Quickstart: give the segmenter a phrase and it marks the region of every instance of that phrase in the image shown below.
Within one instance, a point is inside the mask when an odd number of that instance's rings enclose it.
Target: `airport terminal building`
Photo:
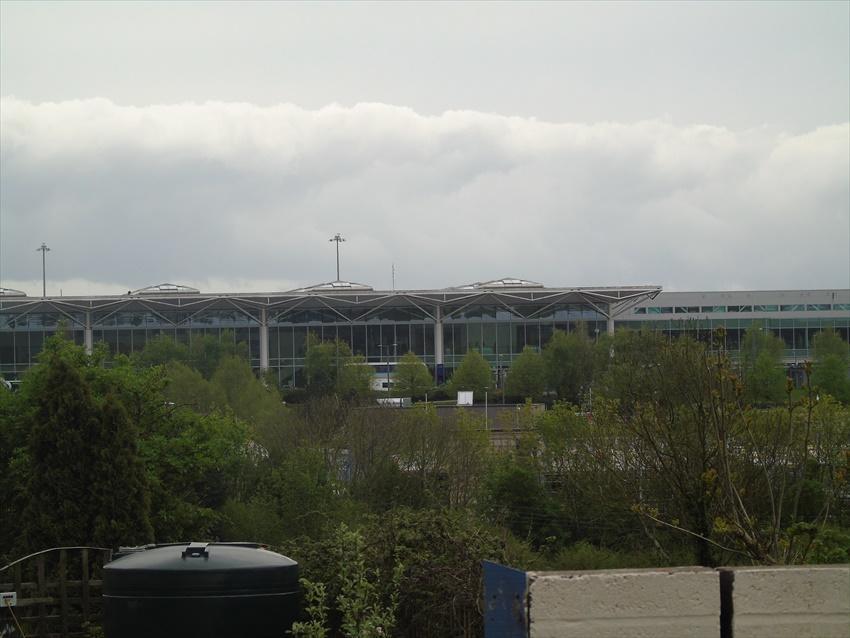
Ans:
[[[61,328],[89,350],[99,341],[107,343],[113,353],[129,354],[142,349],[149,340],[162,334],[188,344],[196,335],[211,334],[247,343],[252,368],[275,373],[282,385],[304,385],[303,366],[308,332],[324,340],[341,339],[374,366],[391,364],[411,350],[433,370],[438,381],[447,378],[469,349],[479,350],[496,370],[505,370],[526,345],[541,349],[556,330],[585,329],[591,338],[620,329],[652,328],[672,338],[684,332],[705,340],[719,325],[726,328],[726,348],[735,356],[744,333],[755,321],[784,340],[786,364],[800,363],[811,356],[812,339],[817,332],[831,327],[850,343],[850,289],[819,290],[706,292],[663,292],[660,286],[588,287],[549,287],[527,280],[506,278],[444,289],[378,291],[364,284],[336,281],[286,292],[211,294],[183,286],[164,284],[113,296],[35,298],[18,291],[0,288],[0,377],[17,380],[34,362],[45,338]]]

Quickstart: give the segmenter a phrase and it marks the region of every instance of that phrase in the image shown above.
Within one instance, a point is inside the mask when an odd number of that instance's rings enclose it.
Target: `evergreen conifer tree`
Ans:
[[[64,545],[97,544],[111,547],[148,541],[152,536],[145,474],[137,453],[137,435],[123,407],[113,395],[107,395],[102,406],[94,399],[89,385],[73,364],[57,353],[43,363],[47,368],[35,400],[28,444],[30,460],[29,478],[26,490],[27,503],[22,522],[24,543],[30,551]]]

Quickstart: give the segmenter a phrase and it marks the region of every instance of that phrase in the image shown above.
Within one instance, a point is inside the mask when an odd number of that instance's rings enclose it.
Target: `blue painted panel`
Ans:
[[[485,638],[528,638],[527,605],[527,576],[526,572],[488,561],[482,561],[484,585],[484,616]]]

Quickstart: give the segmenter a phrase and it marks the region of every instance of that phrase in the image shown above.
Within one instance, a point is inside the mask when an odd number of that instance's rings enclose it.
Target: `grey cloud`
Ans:
[[[411,109],[382,104],[334,105],[311,111],[288,104],[265,107],[237,102],[126,107],[101,99],[38,104],[5,97],[0,104],[0,242],[3,285],[37,283],[41,266],[35,248],[44,240],[54,249],[49,255],[51,280],[67,294],[98,286],[125,290],[163,281],[196,284],[207,290],[275,290],[334,278],[332,234],[341,231],[349,240],[341,250],[342,277],[388,288],[394,262],[399,287],[436,287],[512,274],[557,285],[656,283],[680,289],[829,287],[850,286],[850,167],[846,150],[850,141],[850,123],[830,126],[795,136],[760,129],[737,131],[708,125],[678,126],[666,120],[592,124],[556,123],[462,110],[424,117]]]

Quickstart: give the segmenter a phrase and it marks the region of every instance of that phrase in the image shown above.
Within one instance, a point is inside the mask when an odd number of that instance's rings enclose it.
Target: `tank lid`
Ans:
[[[138,596],[243,595],[288,592],[297,589],[298,569],[296,562],[278,553],[270,551],[255,543],[198,543],[194,542],[143,548],[127,553],[104,566],[103,595]]]

